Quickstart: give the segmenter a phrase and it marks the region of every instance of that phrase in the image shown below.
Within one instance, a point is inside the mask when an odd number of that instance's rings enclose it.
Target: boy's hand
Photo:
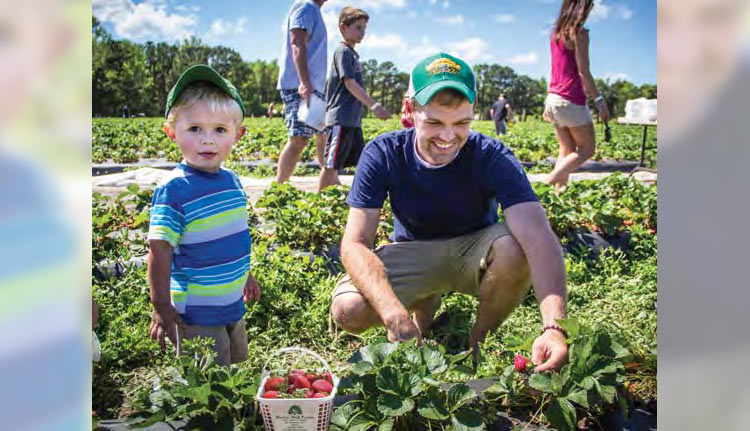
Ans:
[[[243,301],[246,303],[252,299],[259,301],[260,297],[260,290],[259,286],[257,282],[251,273],[249,273],[248,278],[243,290]]]
[[[391,116],[390,112],[385,109],[382,105],[378,104],[377,105],[373,111],[374,114],[380,119],[387,119]]]
[[[152,315],[152,322],[150,328],[150,334],[151,338],[158,341],[161,347],[162,352],[166,352],[166,342],[165,335],[176,347],[177,343],[177,327],[184,329],[185,325],[176,309],[169,303],[165,304],[154,304],[154,311]]]

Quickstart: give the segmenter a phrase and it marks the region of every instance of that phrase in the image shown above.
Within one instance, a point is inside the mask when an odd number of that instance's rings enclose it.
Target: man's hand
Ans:
[[[260,290],[259,286],[252,273],[248,273],[248,278],[244,286],[243,291],[243,301],[246,303],[252,299],[256,301],[260,301]]]
[[[177,326],[184,329],[185,325],[181,319],[179,314],[169,302],[164,304],[154,304],[154,311],[152,315],[152,322],[150,328],[150,334],[151,338],[158,341],[161,347],[163,353],[166,351],[166,343],[165,336],[169,338],[171,342],[175,345],[177,344]]]
[[[301,97],[306,103],[309,108],[310,101],[310,98],[312,94],[312,87],[307,85],[303,82],[301,81],[298,87],[298,92]]]
[[[411,339],[416,338],[421,345],[421,333],[407,312],[407,313],[399,313],[392,317],[384,319],[384,323],[388,331],[388,338],[390,342],[399,341],[407,341]]]
[[[532,348],[532,355],[531,359],[533,364],[538,364],[533,371],[538,372],[550,370],[559,370],[567,361],[568,348],[565,337],[561,331],[550,329],[535,339]]]
[[[390,118],[391,115],[390,112],[385,109],[382,105],[378,104],[374,108],[373,112],[377,118],[384,120]]]

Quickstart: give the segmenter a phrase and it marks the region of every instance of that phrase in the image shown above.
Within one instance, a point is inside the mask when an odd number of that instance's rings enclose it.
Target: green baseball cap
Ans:
[[[476,91],[476,81],[471,67],[462,60],[446,53],[438,53],[422,60],[413,68],[410,78],[408,94],[416,99],[420,105],[426,105],[438,91],[448,88],[454,89],[465,95],[470,103],[474,102]]]
[[[168,94],[165,111],[165,117],[168,116],[170,110],[185,87],[190,84],[199,81],[207,81],[215,85],[227,94],[239,104],[244,118],[246,114],[245,106],[239,93],[232,83],[224,78],[212,68],[206,65],[198,64],[190,67],[181,74],[177,81]]]

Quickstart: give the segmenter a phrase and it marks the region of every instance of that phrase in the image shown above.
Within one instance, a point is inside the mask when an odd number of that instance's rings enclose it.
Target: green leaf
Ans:
[[[631,354],[629,350],[620,344],[614,341],[611,342],[611,347],[615,354],[615,359],[623,359],[629,357]]]
[[[451,421],[454,431],[477,431],[484,430],[485,426],[482,415],[475,410],[464,408],[465,409],[460,409],[451,415]]]
[[[603,399],[609,404],[614,403],[616,395],[617,395],[615,386],[609,385],[601,385],[597,388],[599,388],[599,392]]]
[[[576,418],[576,413],[574,408],[566,398],[553,398],[544,413],[545,416],[552,426],[562,431],[575,430]]]
[[[443,400],[436,391],[430,391],[427,395],[420,400],[418,407],[418,411],[420,415],[428,419],[439,420],[444,420],[449,418],[450,414]]]
[[[454,384],[449,390],[447,398],[447,403],[451,412],[455,411],[469,402],[476,396],[476,392],[464,383]]]
[[[568,339],[575,339],[578,335],[580,327],[577,319],[571,318],[567,318],[565,319],[556,319],[556,322],[566,331],[568,335]]]
[[[331,417],[330,429],[336,431],[343,431],[349,429],[349,423],[357,414],[362,413],[358,407],[357,402],[347,402],[334,410]]]
[[[180,387],[174,391],[176,395],[193,400],[194,400],[203,404],[208,404],[208,398],[211,393],[211,388],[209,383],[200,386],[184,387]]]
[[[581,387],[588,390],[592,389],[595,386],[596,382],[595,378],[591,376],[587,376],[579,383]]]
[[[386,393],[396,395],[402,395],[406,396],[410,391],[400,383],[402,383],[404,379],[399,377],[399,373],[394,367],[384,367],[377,372],[376,383],[378,389]]]
[[[428,346],[422,346],[420,350],[424,362],[431,374],[438,374],[444,372],[447,368],[447,364],[445,359],[439,351]]]
[[[445,355],[446,360],[451,364],[456,364],[465,360],[471,355],[471,351],[470,350],[466,350],[453,355]]]
[[[533,388],[543,392],[552,393],[550,374],[536,373],[531,375],[528,381],[529,385]]]
[[[127,190],[131,192],[132,193],[137,193],[140,189],[140,188],[137,183],[132,183],[127,186]]]
[[[402,415],[412,410],[415,405],[414,401],[410,398],[401,398],[398,396],[386,393],[379,396],[377,400],[377,405],[378,411],[385,415],[394,417]]]
[[[578,389],[580,390],[574,390],[569,393],[566,397],[570,401],[579,405],[585,408],[585,409],[589,409],[590,407],[588,399],[588,390]]]
[[[483,391],[484,394],[491,395],[499,395],[511,393],[505,380],[498,380]]]
[[[392,431],[394,425],[394,421],[392,418],[388,418],[384,420],[384,421],[380,423],[378,427],[378,431]]]
[[[550,388],[554,394],[561,394],[563,389],[564,383],[565,383],[562,375],[556,373],[552,373],[550,380]]]
[[[352,373],[362,376],[374,370],[375,366],[371,362],[365,361],[356,362],[352,368]]]

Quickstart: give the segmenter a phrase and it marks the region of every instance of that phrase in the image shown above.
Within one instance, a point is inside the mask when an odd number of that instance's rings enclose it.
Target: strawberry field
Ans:
[[[180,161],[180,156],[176,146],[168,140],[161,129],[162,118],[104,119],[94,118],[92,130],[92,159],[94,163],[132,163],[141,160],[158,159],[170,161]],[[286,139],[286,131],[283,119],[248,118],[243,121],[249,132],[236,145],[228,161],[230,167],[237,162],[265,159],[276,161]],[[557,156],[558,146],[552,125],[538,120],[531,120],[511,124],[503,140],[514,152],[521,161],[538,163]],[[593,160],[639,161],[642,136],[642,128],[611,124],[612,139],[609,143],[605,142],[602,126],[596,128],[598,146]],[[400,128],[398,119],[384,121],[367,118],[363,120],[363,132],[366,142],[381,133]],[[471,124],[474,130],[494,137],[494,124],[490,121],[476,121]],[[302,156],[303,161],[313,161],[315,148],[309,144]],[[656,151],[646,151],[646,162],[651,166],[656,166]],[[533,169],[541,172],[551,170],[551,165],[543,163]],[[656,132],[654,128],[648,132],[651,140],[655,140]]]
[[[272,185],[255,204],[247,203],[253,242],[252,271],[261,287],[261,301],[249,303],[245,317],[249,342],[249,361],[227,368],[216,366],[204,340],[189,343],[187,350],[204,353],[197,359],[191,356],[176,358],[171,344],[166,355],[149,339],[150,307],[145,267],[135,264],[146,252],[150,190],[131,186],[117,195],[93,195],[92,277],[93,295],[101,310],[97,331],[102,347],[101,360],[93,366],[92,407],[95,419],[122,418],[143,424],[175,420],[198,429],[262,430],[262,420],[252,407],[264,361],[279,347],[300,345],[322,354],[340,381],[337,394],[349,401],[333,410],[331,430],[480,430],[500,421],[510,426],[526,423],[560,429],[605,429],[611,420],[625,421],[636,406],[656,412],[657,187],[624,175],[612,175],[602,180],[572,182],[561,194],[542,184],[533,185],[566,252],[569,297],[568,320],[561,322],[569,333],[570,361],[559,373],[528,373],[526,366],[517,366],[517,355],[530,357],[530,342],[538,333],[541,323],[536,299],[531,292],[503,325],[481,345],[479,363],[465,350],[478,301],[462,294],[446,294],[436,319],[441,323],[423,345],[387,343],[382,327],[354,336],[335,328],[329,315],[330,295],[342,267],[336,252],[346,220],[346,186],[331,188],[319,195],[301,191],[289,185]],[[150,158],[179,159],[174,146],[162,137],[159,119],[94,120],[94,161],[131,161]],[[247,119],[248,133],[232,156],[234,160],[276,157],[285,135],[281,120]],[[554,136],[545,124],[529,122],[513,125],[506,141],[521,159],[535,161],[556,153]],[[638,160],[641,130],[615,127],[612,146],[600,145],[599,157]],[[365,121],[366,138],[394,126],[391,122]],[[393,223],[386,204],[377,238],[384,241]],[[103,274],[98,268],[117,261],[121,265],[117,275]],[[493,124],[478,122],[474,127],[487,133]],[[284,368],[311,370],[310,364],[298,363]],[[281,391],[284,397],[291,381],[286,381]]]

